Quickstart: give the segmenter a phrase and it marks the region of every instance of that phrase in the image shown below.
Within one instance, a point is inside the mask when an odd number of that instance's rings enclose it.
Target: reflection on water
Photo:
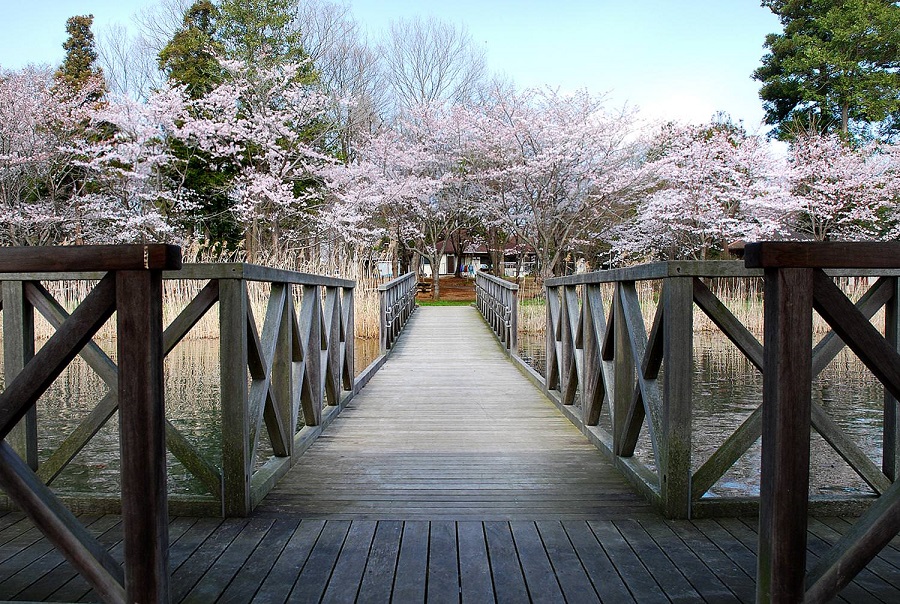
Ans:
[[[167,420],[213,465],[221,468],[220,388],[219,340],[215,339],[190,339],[182,342],[165,358],[164,371]],[[105,384],[82,359],[78,356],[37,403],[39,460],[43,462],[88,415],[108,390]],[[53,482],[52,486],[60,491],[77,492],[118,493],[119,489],[119,452],[117,414],[109,420]],[[169,452],[168,457],[169,492],[176,494],[208,494],[207,490]],[[378,340],[355,341],[355,367],[358,374],[378,355]],[[264,428],[257,460],[257,466],[272,454]],[[100,346],[115,360],[115,342],[101,341]]]
[[[733,345],[722,337],[703,333],[694,335],[693,425],[692,429],[694,470],[703,464],[725,440],[761,403],[762,376]],[[876,464],[881,464],[883,427],[883,390],[880,384],[851,352],[844,349],[813,383],[813,400],[825,408],[832,418]],[[814,430],[811,440],[811,495],[826,495],[871,493],[870,489],[829,445]],[[758,440],[709,492],[708,496],[759,495],[760,444]],[[543,375],[545,368],[544,336],[529,334],[519,339],[520,355]],[[644,428],[636,455],[648,465],[652,466],[652,450]],[[600,424],[608,429],[610,421],[605,411]]]

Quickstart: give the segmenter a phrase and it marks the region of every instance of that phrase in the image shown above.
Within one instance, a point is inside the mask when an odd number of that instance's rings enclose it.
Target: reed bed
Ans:
[[[763,332],[763,283],[761,278],[716,278],[703,280],[713,293],[748,330],[761,340]],[[546,328],[546,301],[544,289],[536,280],[529,278],[519,283],[519,332],[523,334],[542,334]],[[646,325],[649,332],[659,300],[661,281],[638,281],[636,287]],[[874,281],[867,278],[838,278],[837,283],[843,292],[854,302],[864,294]],[[716,332],[719,328],[701,311],[695,307],[693,328],[696,333]],[[813,332],[818,340],[832,329],[818,314],[813,313]],[[608,312],[613,293],[613,284],[603,284],[600,289]],[[884,325],[884,312],[882,308],[873,316],[872,323],[880,327]],[[579,288],[579,302],[581,293]]]
[[[350,279],[357,283],[354,294],[355,337],[365,339],[377,339],[379,334],[379,297],[378,286],[385,281],[365,268],[364,263],[352,260],[302,260],[282,254],[257,259],[257,264],[312,274]],[[166,279],[163,285],[163,320],[165,325],[169,324],[200,291],[206,284],[206,280]],[[71,311],[84,299],[97,282],[89,280],[44,281],[44,286],[65,309]],[[271,287],[268,283],[249,282],[248,287],[248,296],[257,327],[261,329]],[[192,329],[188,335],[188,339],[213,339],[219,336],[217,307],[213,307]],[[41,340],[49,338],[55,329],[36,312],[35,327],[36,337]],[[107,340],[116,338],[114,316],[97,334],[96,339]],[[223,261],[219,257],[185,252],[185,257],[195,257],[199,263],[212,263]],[[301,295],[300,288],[294,288],[295,303],[299,304]]]

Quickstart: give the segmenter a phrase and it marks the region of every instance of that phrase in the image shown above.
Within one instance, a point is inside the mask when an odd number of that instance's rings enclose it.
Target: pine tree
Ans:
[[[890,0],[763,0],[762,5],[779,15],[784,33],[767,35],[765,43],[768,53],[752,76],[761,82],[760,96],[764,103],[767,123],[777,126],[774,132],[779,138],[788,139],[800,131],[839,132],[846,138],[853,132],[865,135],[871,126],[889,124],[900,116],[900,6]]]
[[[216,40],[215,21],[219,11],[210,0],[196,0],[185,12],[182,28],[175,32],[172,38],[159,54],[158,61],[160,68],[166,73],[169,80],[184,85],[188,94],[193,98],[201,97],[223,81],[225,76],[218,59],[224,52],[221,43]]]
[[[78,92],[91,83],[102,82],[103,76],[101,68],[96,65],[97,56],[94,37],[91,28],[93,21],[93,15],[72,16],[67,20],[66,27],[68,37],[63,46],[66,52],[65,58],[55,74],[56,81],[63,86]],[[95,101],[102,97],[104,91],[100,87],[91,100]]]

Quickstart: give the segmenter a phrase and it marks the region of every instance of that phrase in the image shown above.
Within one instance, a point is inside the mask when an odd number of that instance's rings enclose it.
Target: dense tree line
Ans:
[[[97,48],[88,15],[71,18],[65,59],[59,67],[0,71],[0,242],[9,245],[165,240],[228,257],[393,258],[414,267],[422,257],[436,267],[449,245],[482,244],[495,251],[511,244],[533,254],[542,275],[563,273],[576,257],[596,268],[615,262],[668,258],[713,258],[733,239],[778,238],[843,239],[896,238],[900,155],[890,136],[898,92],[887,92],[886,76],[872,74],[879,93],[848,92],[838,68],[829,70],[831,91],[806,92],[801,57],[832,40],[821,32],[845,22],[844,10],[876,10],[886,29],[895,15],[884,2],[821,3],[815,16],[808,2],[763,2],[781,15],[785,31],[766,40],[770,53],[757,73],[775,134],[792,141],[786,156],[775,156],[768,142],[721,117],[699,127],[672,123],[650,126],[585,91],[522,90],[486,72],[484,58],[464,30],[432,20],[399,21],[378,41],[367,40],[345,5],[291,0],[166,0],[145,16],[137,38],[112,29]],[[818,60],[846,64],[822,50]],[[897,73],[885,58],[885,74]]]

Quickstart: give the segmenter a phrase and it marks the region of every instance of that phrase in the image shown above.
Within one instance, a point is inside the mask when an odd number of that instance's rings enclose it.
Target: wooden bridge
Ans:
[[[353,320],[352,283],[234,265],[182,269],[207,285],[146,352],[160,358],[218,301],[224,350],[238,360],[238,370],[223,376],[223,415],[222,440],[245,451],[235,460],[224,447],[219,465],[201,456],[171,424],[157,426],[171,452],[210,486],[210,495],[191,501],[169,497],[169,515],[145,494],[122,491],[123,516],[103,513],[110,502],[60,495],[80,516],[71,516],[28,467],[31,432],[27,411],[32,392],[19,404],[4,392],[0,410],[23,420],[8,438],[22,451],[21,458],[3,445],[3,488],[29,515],[10,510],[0,517],[0,600],[50,601],[297,602],[544,602],[797,601],[795,578],[783,579],[784,557],[773,570],[756,557],[774,542],[780,556],[799,554],[801,587],[805,568],[822,567],[826,577],[834,558],[847,567],[847,551],[877,541],[879,555],[865,559],[853,579],[837,579],[840,602],[892,602],[900,600],[900,540],[894,537],[891,480],[875,481],[883,493],[862,523],[838,515],[793,515],[776,506],[781,519],[765,526],[762,541],[752,501],[729,505],[743,514],[720,517],[710,502],[672,487],[652,488],[654,468],[640,468],[622,443],[630,430],[614,430],[616,421],[655,431],[656,476],[691,485],[691,463],[676,459],[677,442],[661,437],[683,429],[669,418],[654,417],[658,368],[677,366],[668,349],[681,332],[677,291],[718,318],[717,324],[750,355],[759,353],[745,333],[701,290],[682,286],[698,278],[687,265],[666,267],[664,274],[682,280],[664,294],[653,328],[640,337],[629,288],[636,274],[606,276],[624,284],[607,319],[600,307],[600,276],[549,282],[549,379],[544,382],[516,357],[514,286],[480,275],[478,307],[414,307],[415,280],[407,276],[383,287],[382,357],[353,380],[351,324]],[[25,368],[54,354],[28,351],[29,311],[53,312],[36,276],[6,276],[3,288],[6,388],[15,391],[16,350]],[[272,282],[262,328],[257,330],[245,293],[248,279]],[[157,274],[175,267],[144,250],[135,264],[90,267],[100,271]],[[85,354],[121,388],[133,366],[120,349],[117,368],[94,351]],[[607,437],[595,421],[604,392],[609,393],[614,435]],[[879,285],[858,305],[866,315],[894,299]],[[254,462],[263,430],[277,455],[261,466]],[[133,473],[158,471],[159,448]],[[662,383],[666,408],[673,405],[675,384]],[[144,399],[151,410],[162,398],[152,386]],[[708,481],[709,467],[692,470],[695,484]],[[294,310],[291,287],[303,288],[300,310]],[[791,551],[783,549],[782,530],[794,531]],[[141,397],[118,392],[124,408]],[[636,278],[664,278],[658,266]],[[151,278],[145,302],[160,298]],[[73,343],[58,363],[65,364],[79,349]],[[768,591],[758,591],[759,572],[770,582]],[[828,513],[847,508],[832,504],[813,508]],[[17,332],[26,336],[14,347],[8,341]],[[62,333],[67,333],[64,313],[56,317]],[[616,358],[634,363],[627,375]],[[690,472],[685,480],[678,476],[679,463]],[[627,389],[626,404],[612,397]],[[763,496],[764,515],[774,513]]]

